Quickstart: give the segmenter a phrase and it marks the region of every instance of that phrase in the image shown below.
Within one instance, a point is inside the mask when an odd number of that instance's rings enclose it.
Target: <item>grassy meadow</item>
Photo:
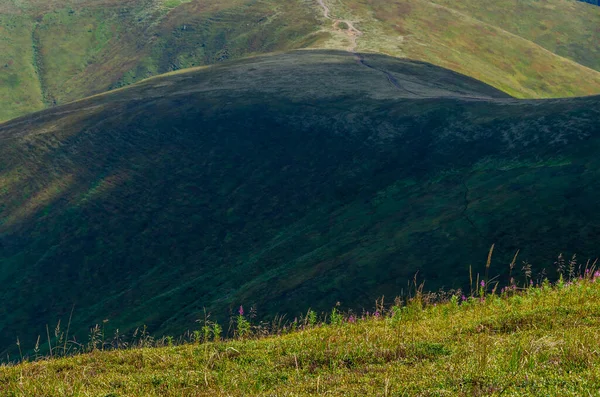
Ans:
[[[350,312],[337,306],[327,313],[308,312],[305,316],[258,324],[242,307],[233,318],[225,341],[222,328],[204,319],[184,339],[138,337],[127,344],[122,336],[96,327],[82,353],[63,357],[26,357],[22,363],[0,366],[0,392],[5,396],[176,396],[240,396],[244,395],[285,396],[325,395],[354,396],[441,396],[570,396],[597,395],[600,389],[600,322],[597,302],[600,298],[600,272],[588,267],[578,269],[580,277],[570,280],[567,275],[552,286],[547,279],[535,284],[526,277],[500,289],[496,283],[482,279],[471,293],[456,291],[443,294],[423,294],[418,286],[410,298],[389,304],[380,299],[370,312]],[[68,340],[63,347],[79,349],[83,345]],[[63,343],[54,347],[54,355],[61,355]],[[568,259],[563,272],[568,273]]]
[[[327,33],[321,32],[317,9],[308,5],[304,0],[292,0],[284,5],[274,0],[247,1],[241,0],[216,1],[178,0],[143,1],[139,0],[79,1],[63,0],[50,2],[31,0],[10,1],[0,5],[0,82],[0,122],[48,107],[65,103],[133,83],[162,73],[270,52],[307,47],[319,42]]]
[[[504,0],[489,2],[484,1],[404,0],[380,1],[338,1],[332,1],[334,11],[348,19],[357,21],[364,34],[359,40],[359,50],[376,52],[423,61],[454,70],[489,84],[517,98],[549,98],[591,95],[600,92],[600,66],[598,62],[600,47],[600,31],[596,28],[600,22],[600,8],[569,0],[532,1]]]

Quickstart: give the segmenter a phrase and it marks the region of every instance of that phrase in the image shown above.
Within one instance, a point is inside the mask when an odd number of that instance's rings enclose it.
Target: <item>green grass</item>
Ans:
[[[319,42],[326,33],[319,32],[318,10],[299,0],[288,2],[284,6],[275,0],[181,1],[146,2],[136,0],[124,2],[57,1],[49,3],[32,0],[22,0],[0,5],[2,37],[2,66],[11,61],[11,70],[0,70],[0,81],[4,82],[0,91],[0,122],[49,106],[65,103],[133,83],[152,76],[185,68],[204,65],[262,53],[307,47]]]
[[[162,3],[163,6],[169,9],[172,9],[177,7],[184,3],[190,2],[192,0],[164,0]]]
[[[434,3],[446,6],[468,14],[480,21],[492,24],[512,33],[525,38],[560,56],[573,60],[584,66],[600,71],[600,30],[594,28],[600,20],[600,12],[596,9],[568,0],[555,0],[543,3],[539,2],[503,1],[491,2],[467,1],[455,2],[447,0],[435,0]]]
[[[91,86],[77,81],[79,76],[85,73],[88,68],[99,61],[97,57],[104,51],[117,32],[118,26],[110,12],[105,13],[98,10],[85,10],[59,9],[53,12],[45,14],[43,18],[36,26],[34,34],[39,50],[41,76],[47,100],[51,105],[81,98],[90,92]]]
[[[498,243],[492,270],[506,279],[506,265],[520,248],[520,260],[531,262],[536,270],[550,269],[558,252],[576,252],[583,262],[598,255],[594,237],[598,230],[599,97],[523,102],[470,78],[431,65],[368,54],[360,65],[347,51],[298,51],[174,73],[0,125],[0,279],[7,287],[0,291],[0,345],[13,356],[17,336],[30,348],[46,324],[66,323],[73,304],[75,308],[71,332],[85,338],[88,325],[108,319],[126,333],[145,323],[154,335],[182,333],[205,306],[219,321],[228,317],[231,306],[257,304],[259,317],[267,319],[279,313],[297,314],[311,307],[324,311],[337,301],[354,308],[370,305],[378,295],[395,296],[418,271],[429,289],[462,287],[470,264],[476,264],[492,243]]]
[[[377,315],[330,313],[327,324],[319,322],[310,326],[307,317],[275,331],[274,335],[266,337],[253,336],[220,342],[190,343],[179,346],[145,347],[143,343],[125,350],[103,351],[98,347],[90,353],[57,359],[45,359],[0,368],[0,392],[6,396],[141,396],[321,395],[366,395],[543,396],[552,395],[571,396],[594,395],[600,387],[600,358],[597,335],[600,331],[597,302],[600,297],[600,281],[592,278],[572,283],[539,286],[518,291],[473,298],[461,303],[460,293],[449,301],[433,304],[429,296],[418,295],[405,306],[397,306]],[[168,337],[158,344],[170,344]]]
[[[33,23],[30,19],[22,16],[6,15],[0,15],[0,104],[0,120],[6,120],[32,111],[41,110],[44,106],[39,82],[35,68],[33,64],[34,55],[31,42]]]
[[[387,1],[330,1],[338,15],[358,21],[358,26],[364,33],[359,42],[359,50],[372,51],[429,62],[473,77],[520,98],[541,98],[592,95],[600,92],[600,56],[600,33],[597,28],[600,17],[600,8],[569,0],[533,1],[503,0],[491,2],[481,1],[391,0]]]

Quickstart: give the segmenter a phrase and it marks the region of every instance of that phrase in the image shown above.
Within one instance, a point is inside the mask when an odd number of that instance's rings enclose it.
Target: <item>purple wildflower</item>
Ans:
[[[462,295],[461,299],[462,301],[466,301],[467,299],[465,295]]]
[[[374,315],[376,318],[380,318],[380,312],[378,311],[377,310],[374,314]]]
[[[352,315],[348,318],[348,322],[350,323],[354,323],[356,322],[356,318]]]
[[[242,305],[241,305],[238,311],[239,315],[242,316],[244,315],[244,310]]]
[[[481,280],[480,285],[482,288],[486,286],[484,285],[486,285],[484,280]]]

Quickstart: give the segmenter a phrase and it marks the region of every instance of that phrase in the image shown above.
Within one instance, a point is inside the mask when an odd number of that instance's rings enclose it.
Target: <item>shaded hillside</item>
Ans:
[[[108,318],[123,331],[144,323],[154,332],[177,332],[193,323],[204,306],[217,318],[227,317],[231,305],[256,305],[260,314],[295,313],[311,308],[329,308],[338,300],[351,307],[371,304],[378,295],[397,296],[417,270],[429,288],[464,286],[470,264],[478,264],[492,242],[498,244],[492,272],[502,273],[516,250],[539,270],[551,266],[558,252],[577,252],[581,259],[597,254],[596,238],[600,232],[598,160],[600,98],[536,101],[519,101],[467,77],[426,64],[367,54],[360,62],[347,52],[303,51],[257,58],[151,79],[134,86],[21,118],[0,126],[0,275],[4,284],[0,314],[1,344],[34,339],[46,323],[53,324],[76,305],[73,330],[84,333],[87,327]]]

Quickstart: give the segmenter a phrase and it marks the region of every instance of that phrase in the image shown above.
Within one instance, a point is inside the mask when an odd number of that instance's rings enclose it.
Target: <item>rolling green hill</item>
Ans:
[[[325,0],[324,5],[330,9],[330,19],[325,18],[319,0],[289,0],[284,3],[274,0],[61,0],[52,2],[37,0],[11,0],[0,3],[0,121],[130,84],[148,77],[176,70],[259,54],[300,48],[357,49],[364,52],[375,52],[427,62],[466,74],[520,98],[543,98],[600,94],[600,8],[572,0],[524,1],[512,0],[486,1],[406,0],[369,1],[365,0]],[[351,22],[355,31],[341,28]],[[340,25],[334,22],[338,19],[347,21]]]
[[[543,98],[590,95],[600,93],[600,9],[583,3],[567,0],[530,1],[510,0],[487,1],[415,0],[364,1],[353,0],[342,2],[331,2],[339,5],[335,10],[346,19],[358,21],[363,34],[358,43],[359,50],[372,51],[429,62],[476,78],[519,98]]]
[[[479,263],[492,243],[498,244],[491,272],[506,277],[506,265],[520,248],[519,259],[549,273],[558,252],[577,253],[582,261],[598,254],[596,239],[600,232],[598,208],[600,123],[600,97],[548,100],[517,100],[474,79],[425,63],[369,54],[356,55],[338,51],[300,51],[248,59],[153,78],[132,86],[19,118],[0,126],[0,274],[4,287],[0,295],[0,345],[6,347],[18,337],[32,344],[47,324],[64,323],[75,304],[73,331],[81,335],[91,326],[107,318],[124,332],[146,323],[154,333],[178,333],[192,324],[204,307],[222,320],[234,305],[256,306],[260,316],[306,311],[307,307],[330,308],[339,300],[349,307],[369,306],[379,295],[397,296],[417,271],[429,289],[465,286],[469,265]]]
[[[305,47],[318,42],[325,33],[319,33],[318,9],[306,5],[306,0],[291,0],[284,4],[275,0],[192,0],[109,0],[105,1],[77,0],[42,1],[32,0],[13,0],[0,4],[0,109],[0,122],[33,111],[82,98],[166,72],[260,53]]]

